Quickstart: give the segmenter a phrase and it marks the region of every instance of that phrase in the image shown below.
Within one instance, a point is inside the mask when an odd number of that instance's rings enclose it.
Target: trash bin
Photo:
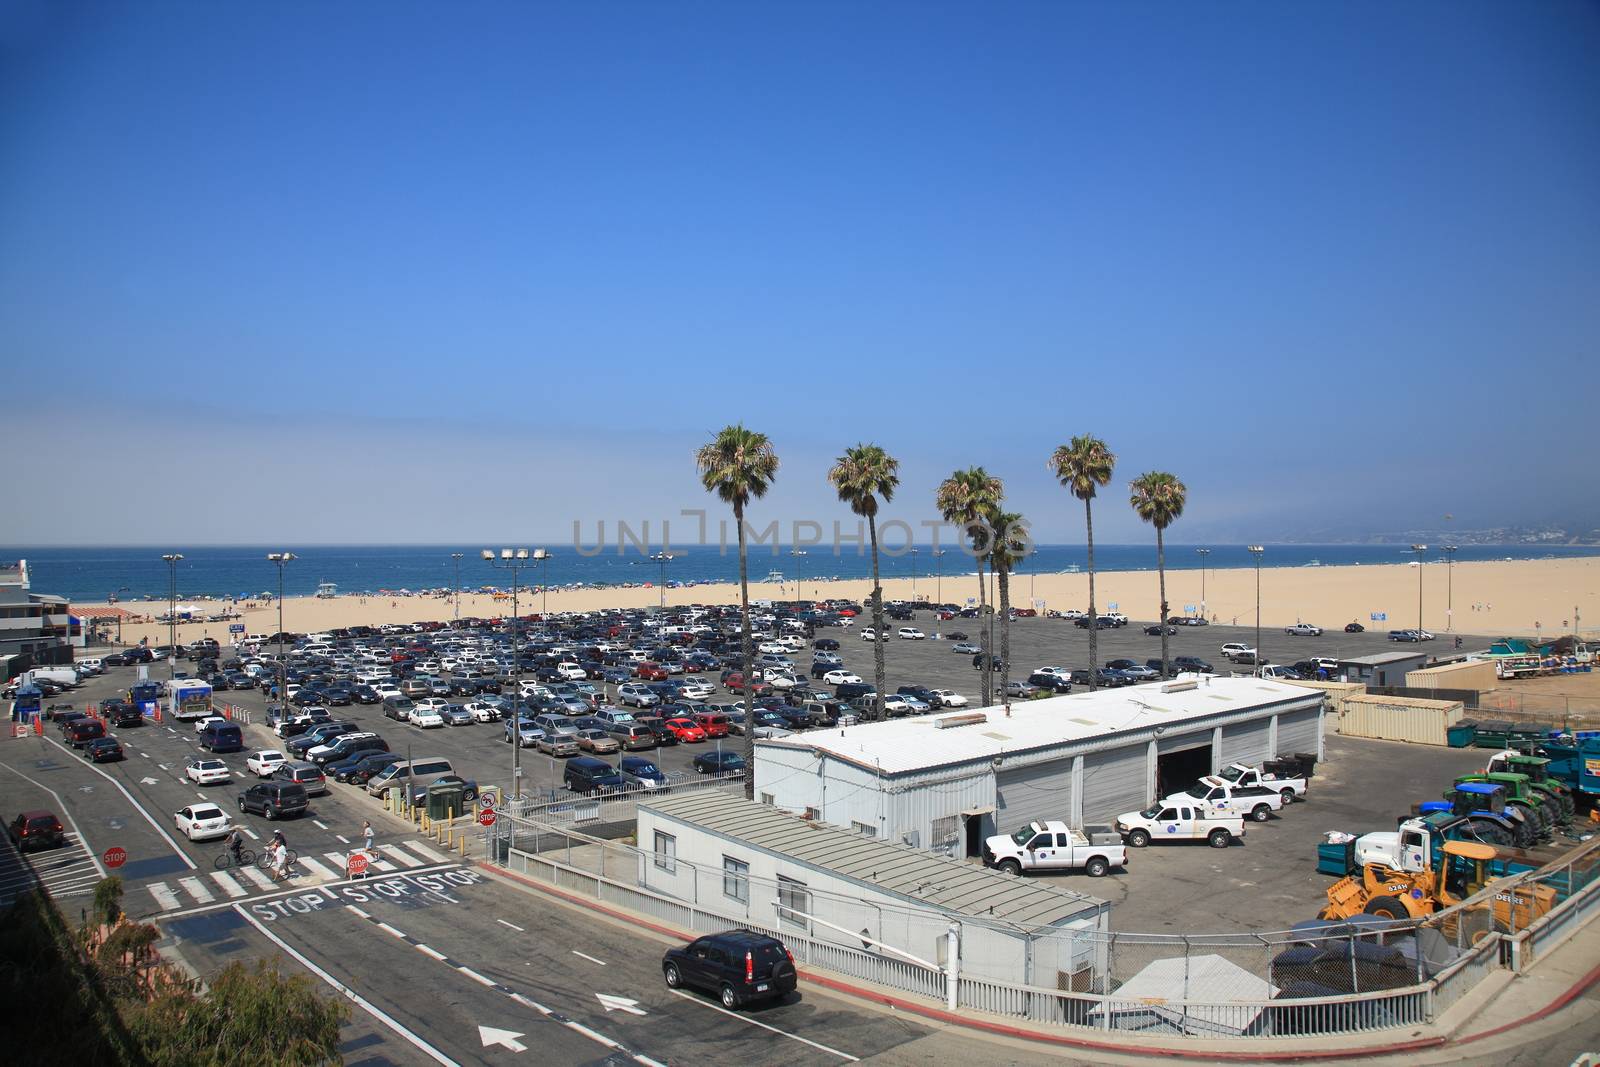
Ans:
[[[1478,727],[1477,720],[1464,719],[1457,723],[1447,728],[1447,742],[1449,747],[1456,748],[1472,747]]]
[[[464,791],[460,784],[446,783],[438,783],[429,787],[426,794],[427,814],[430,819],[444,819],[465,814]]]

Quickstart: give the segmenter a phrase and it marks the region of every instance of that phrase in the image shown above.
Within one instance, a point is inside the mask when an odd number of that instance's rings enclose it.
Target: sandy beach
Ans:
[[[1575,608],[1584,632],[1600,632],[1600,558],[1462,563],[1421,567],[1422,627],[1434,631],[1483,635],[1554,636],[1573,631]],[[1334,630],[1353,620],[1373,629],[1411,628],[1418,624],[1418,568],[1407,565],[1265,568],[1260,571],[1261,624],[1277,627],[1303,620]],[[455,612],[451,596],[353,597],[290,597],[283,605],[283,627],[292,632],[314,632],[341,626],[451,619]],[[1254,621],[1257,572],[1251,568],[1206,571],[1189,570],[1168,573],[1168,601],[1174,615],[1205,602],[1205,613],[1224,623]],[[662,602],[659,587],[523,591],[517,604],[521,613],[589,611],[607,607],[650,607]],[[1154,620],[1159,606],[1157,573],[1153,570],[1097,573],[1097,600],[1102,610],[1120,610],[1134,620]],[[1038,599],[1046,609],[1083,609],[1087,603],[1087,573],[1013,576],[1012,601],[1021,608]],[[885,599],[925,598],[961,603],[978,595],[975,577],[885,581]],[[666,589],[668,606],[738,602],[736,583]],[[863,598],[870,592],[869,580],[806,581],[801,592],[806,599]],[[279,625],[276,603],[239,604],[247,634],[273,634]],[[461,616],[496,617],[510,612],[510,600],[481,593],[460,595]],[[169,633],[164,623],[124,621],[123,642],[136,643],[142,636],[163,644]],[[195,622],[179,626],[179,641],[209,636],[225,641],[230,631],[225,622]],[[794,599],[794,583],[759,582],[751,584],[751,600]],[[152,617],[165,612],[166,603],[143,601],[116,605]],[[221,602],[197,602],[196,607],[222,610]],[[1387,613],[1387,621],[1372,622],[1373,612]]]

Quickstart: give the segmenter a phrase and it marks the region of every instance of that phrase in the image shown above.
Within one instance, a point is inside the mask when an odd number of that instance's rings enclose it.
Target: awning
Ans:
[[[962,818],[994,814],[997,809],[993,806],[986,806],[988,807],[977,808],[961,811]]]

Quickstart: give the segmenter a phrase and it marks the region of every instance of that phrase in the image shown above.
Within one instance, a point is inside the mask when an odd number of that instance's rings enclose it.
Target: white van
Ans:
[[[41,667],[30,670],[27,674],[29,679],[36,682],[41,680],[50,682],[70,688],[79,685],[80,677],[77,671],[68,667]]]
[[[443,776],[454,773],[451,762],[445,757],[426,757],[405,761],[399,761],[373,776],[365,788],[371,796],[381,796],[392,786],[427,787]]]

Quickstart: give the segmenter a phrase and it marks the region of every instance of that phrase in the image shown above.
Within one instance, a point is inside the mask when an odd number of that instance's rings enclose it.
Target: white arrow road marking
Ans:
[[[520,1033],[479,1025],[478,1029],[483,1047],[499,1045],[513,1052],[521,1052],[526,1050],[526,1046],[517,1039],[524,1035]]]
[[[613,995],[601,994],[595,994],[607,1013],[618,1010],[635,1015],[642,1016],[648,1014],[645,1010],[638,1007],[638,1001]]]
[[[86,794],[92,793],[95,788],[91,785],[84,785],[77,788],[79,791]]]
[[[158,780],[157,778],[147,776],[140,779],[140,784],[145,785],[157,784]]]

